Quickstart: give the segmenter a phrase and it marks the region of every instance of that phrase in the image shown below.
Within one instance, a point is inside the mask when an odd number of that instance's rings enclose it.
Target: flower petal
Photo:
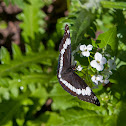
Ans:
[[[101,63],[102,64],[106,64],[107,61],[105,57],[102,57],[100,64]]]
[[[102,84],[103,80],[103,76],[102,75],[98,75],[97,78],[97,80],[101,82]]]
[[[103,76],[102,75],[98,75],[97,78],[97,80],[101,81],[103,78]]]
[[[98,81],[96,80],[96,76],[94,76],[96,75],[92,76],[91,80],[98,85]]]
[[[86,45],[81,45],[80,48],[81,51],[84,51],[86,47]]]
[[[102,57],[102,55],[98,52],[96,52],[94,58],[95,56],[95,60],[101,61]]]
[[[87,47],[87,50],[90,51],[92,50],[93,46],[89,44]]]
[[[90,56],[90,52],[89,51],[85,51],[81,53],[83,54],[81,55],[88,57]]]
[[[108,84],[109,82],[110,81],[106,79],[102,81],[104,82],[102,83]]]
[[[80,66],[82,65],[78,65],[78,67],[76,68],[79,72],[80,71],[84,68]]]
[[[97,66],[97,64],[96,60],[92,60],[90,63],[90,65],[94,68],[98,67]]]
[[[95,77],[97,76],[93,75],[91,78],[91,79],[94,83],[95,80]]]
[[[98,71],[102,71],[104,68],[104,66],[102,65],[97,64],[96,68]]]

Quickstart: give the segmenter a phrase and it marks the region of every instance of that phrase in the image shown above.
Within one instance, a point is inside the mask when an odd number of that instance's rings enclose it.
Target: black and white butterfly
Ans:
[[[62,40],[59,46],[60,55],[59,56],[58,68],[57,75],[59,82],[64,89],[65,90],[69,93],[74,96],[76,96],[81,100],[92,103],[98,106],[100,106],[100,103],[98,99],[93,92],[89,86],[85,83],[83,79],[78,76],[74,71],[71,64],[71,44],[70,33],[68,25],[66,24],[65,28],[65,32]]]

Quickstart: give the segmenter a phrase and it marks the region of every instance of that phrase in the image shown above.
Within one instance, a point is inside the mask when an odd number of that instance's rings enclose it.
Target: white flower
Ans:
[[[110,82],[108,81],[110,80],[106,79],[105,80],[104,79],[102,83],[107,84]]]
[[[23,90],[25,88],[22,86],[20,86],[20,89]]]
[[[93,46],[89,44],[88,46],[84,45],[81,45],[80,48],[81,52],[82,50],[82,55],[88,57],[90,56],[90,52],[88,51],[91,51],[93,47]]]
[[[109,70],[113,70],[111,69],[115,70],[116,68],[115,60],[110,59],[108,60]]]
[[[76,68],[79,72],[80,71],[84,68],[80,66],[82,65],[78,65],[78,67]]]
[[[98,71],[102,71],[104,68],[104,66],[103,66],[107,61],[105,57],[101,57],[103,56],[98,52],[96,52],[94,57],[95,59],[96,60],[92,60],[90,63],[90,65],[98,70]]]
[[[96,75],[92,76],[91,80],[96,84],[98,85],[99,80],[102,84],[103,80],[103,76],[99,75],[95,76]]]

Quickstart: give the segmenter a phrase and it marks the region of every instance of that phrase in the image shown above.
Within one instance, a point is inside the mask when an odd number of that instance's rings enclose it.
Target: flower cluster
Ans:
[[[84,57],[88,57],[89,62],[90,66],[90,68],[94,71],[93,67],[94,69],[95,67],[95,71],[91,78],[91,79],[97,86],[100,83],[108,84],[109,82],[109,78],[111,74],[112,76],[112,71],[110,70],[114,70],[116,69],[115,58],[114,56],[114,59],[111,59],[111,56],[108,54],[104,55],[106,54],[97,52],[94,54],[94,57],[92,61],[90,61],[90,57],[89,59],[90,56],[92,60],[92,56],[90,54],[90,53],[93,54],[93,52],[89,52],[93,49],[93,46],[89,44],[90,45],[85,46],[87,45],[80,45],[81,55],[86,56]],[[81,69],[83,68],[79,65],[77,69],[79,71],[83,70]]]

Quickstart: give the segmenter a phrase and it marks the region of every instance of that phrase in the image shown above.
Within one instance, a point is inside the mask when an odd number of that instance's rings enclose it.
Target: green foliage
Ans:
[[[10,57],[9,53],[6,48],[2,47],[0,51],[1,55],[1,60],[2,64],[0,66],[0,83],[1,87],[0,88],[0,94],[1,100],[0,98],[1,103],[2,111],[0,112],[1,120],[0,125],[4,124],[5,122],[7,123],[12,117],[13,119],[14,114],[18,113],[27,114],[28,110],[25,113],[20,111],[20,107],[24,109],[23,104],[24,104],[24,102],[28,109],[29,101],[28,103],[29,99],[34,107],[35,103],[34,102],[38,99],[39,104],[37,104],[38,107],[42,105],[47,101],[48,95],[47,91],[45,87],[48,87],[49,81],[54,75],[51,73],[47,73],[47,70],[43,70],[40,66],[40,64],[44,64],[48,67],[52,65],[51,61],[49,65],[48,61],[52,59],[53,60],[57,56],[56,52],[47,50],[49,51],[44,50],[37,53],[30,52],[24,56],[19,48],[16,44],[12,44],[13,58],[13,60],[10,59]],[[8,106],[12,108],[10,109],[9,107],[9,110],[3,107],[2,106],[4,106],[4,104],[8,104]],[[4,113],[5,115],[7,110],[8,116],[3,116]],[[27,44],[26,48],[30,48]],[[15,118],[21,118],[17,116],[16,116]]]
[[[22,35],[23,38],[25,42],[29,44],[31,47],[33,51],[38,51],[38,47],[40,46],[40,41],[42,37],[41,38],[42,34],[46,31],[44,29],[46,25],[46,21],[45,23],[44,19],[46,15],[41,9],[42,7],[51,3],[51,0],[48,0],[48,4],[47,3],[46,1],[37,0],[33,0],[31,1],[27,2],[29,3],[24,3],[24,5],[22,9],[23,9],[23,12],[22,13],[18,15],[18,19],[22,20],[23,21],[20,25],[21,29],[23,30]],[[34,42],[35,41],[37,42]]]
[[[85,11],[82,10],[79,14],[75,22],[75,26],[72,33],[72,37],[71,41],[73,42],[72,45],[73,49],[75,49],[77,45],[81,42],[83,36],[87,29],[90,25],[93,19],[93,15],[90,13],[84,10]]]
[[[101,40],[102,41],[98,44],[100,48],[104,48],[105,46],[109,45],[114,53],[115,55],[117,51],[118,44],[117,41],[118,43],[117,38],[117,31],[115,25],[114,27],[110,29],[106,32],[102,34],[99,35],[97,39],[97,40]]]
[[[76,1],[75,0],[67,1],[69,13],[69,15],[58,19],[56,26],[57,34],[55,30],[50,36],[43,37],[48,41],[45,45],[40,42],[45,32],[45,28],[47,23],[44,19],[46,15],[42,8],[46,5],[50,5],[52,1],[38,0],[12,0],[12,3],[17,5],[22,8],[23,11],[17,17],[22,21],[20,26],[22,29],[22,39],[25,44],[25,52],[22,53],[21,49],[16,44],[12,43],[12,55],[5,47],[1,47],[0,52],[0,109],[0,125],[13,126],[38,126],[42,125],[49,126],[116,126],[125,126],[126,106],[126,76],[126,46],[125,37],[126,39],[125,31],[126,27],[125,23],[126,15],[125,7],[126,3],[119,2],[101,1],[102,2],[84,0]],[[80,56],[79,47],[82,44],[92,44],[96,48],[98,47],[112,56],[116,55],[116,62],[117,66],[116,70],[112,70],[113,74],[110,78],[110,83],[104,86],[100,85],[96,88],[93,91],[100,101],[101,105],[100,107],[80,100],[76,97],[72,96],[62,88],[58,82],[56,75],[58,60],[58,53],[55,49],[57,44],[53,40],[60,42],[59,38],[64,34],[64,27],[67,22],[70,28],[73,55],[78,62],[83,65],[84,68],[83,73],[78,73],[89,85],[92,77],[88,76],[89,69],[85,69],[88,66],[87,59]],[[97,37],[96,31],[100,31],[102,33]],[[49,104],[48,100],[52,99],[54,101]],[[9,5],[9,0],[4,1]],[[100,4],[94,8],[94,4]],[[93,49],[96,53],[99,50]]]
[[[57,109],[64,110],[70,107],[74,107],[74,106],[78,105],[78,102],[76,102],[77,98],[76,98],[72,96],[62,89],[62,87],[58,84],[56,84],[53,88],[53,89],[50,94],[50,96],[53,100],[54,101],[52,105],[52,108],[55,110],[59,110]],[[60,105],[63,104],[63,106]],[[76,100],[74,100],[75,98]]]
[[[19,15],[18,16],[19,19],[23,21],[23,24],[22,22],[20,26],[23,30],[22,35],[24,39],[24,41],[28,43],[29,45],[30,43],[30,45],[35,52],[38,48],[40,43],[40,33],[44,33],[44,31],[43,27],[40,26],[43,26],[45,22],[40,19],[45,17],[44,11],[43,13],[40,9],[44,6],[44,3],[41,2],[41,0],[37,0],[35,1],[30,1],[30,4],[26,3],[24,4],[23,13],[22,13]],[[35,40],[36,42],[36,43],[34,42]]]

